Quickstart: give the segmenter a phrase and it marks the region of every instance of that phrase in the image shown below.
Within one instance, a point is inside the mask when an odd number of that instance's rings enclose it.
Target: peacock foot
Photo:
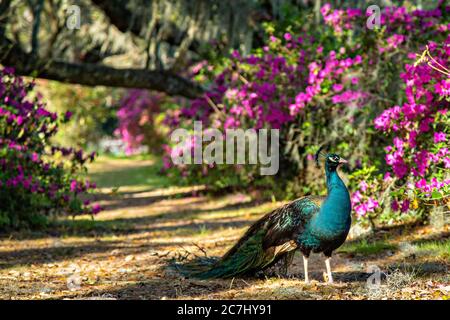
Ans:
[[[325,272],[323,272],[323,274],[324,282],[328,284],[334,284],[333,277],[327,273]]]

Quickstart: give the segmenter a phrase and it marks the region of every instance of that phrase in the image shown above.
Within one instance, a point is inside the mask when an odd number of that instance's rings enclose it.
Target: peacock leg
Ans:
[[[293,261],[294,256],[295,254],[295,250],[293,250],[288,252],[284,255],[282,263],[281,272],[285,277],[289,277],[289,268]]]
[[[305,283],[309,283],[308,270],[308,257],[304,255],[303,255],[304,271],[304,273]]]
[[[331,257],[327,257],[325,261],[327,271],[328,283],[333,283],[333,279],[331,269],[330,263],[331,259]]]

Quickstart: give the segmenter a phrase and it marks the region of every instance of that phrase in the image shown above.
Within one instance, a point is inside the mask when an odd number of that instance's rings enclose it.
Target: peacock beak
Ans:
[[[348,161],[342,158],[340,158],[339,163],[340,164],[347,164],[348,162]]]

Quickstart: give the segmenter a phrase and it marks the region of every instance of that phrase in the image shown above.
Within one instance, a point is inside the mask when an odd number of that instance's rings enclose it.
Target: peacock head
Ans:
[[[339,165],[348,163],[349,162],[336,154],[327,154],[326,157],[325,163],[327,168],[332,169],[336,169]]]
[[[325,148],[321,146],[315,156],[315,158],[317,166],[319,166],[319,159],[320,157],[325,159],[325,166],[327,170],[336,170],[338,166],[344,164],[348,163],[348,161],[344,159],[337,154],[333,153],[324,153],[321,151]]]

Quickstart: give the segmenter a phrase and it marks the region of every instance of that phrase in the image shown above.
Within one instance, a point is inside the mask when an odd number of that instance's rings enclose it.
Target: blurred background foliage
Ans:
[[[380,180],[389,167],[385,161],[385,148],[392,138],[381,134],[373,126],[373,120],[385,110],[406,101],[403,82],[400,78],[409,54],[418,53],[430,39],[442,44],[448,30],[435,34],[436,29],[406,30],[403,25],[367,32],[362,17],[354,27],[339,31],[335,26],[324,23],[322,8],[328,2],[333,9],[366,9],[373,1],[251,0],[222,1],[218,0],[177,0],[171,1],[151,0],[113,1],[95,0],[35,0],[19,1],[8,1],[8,11],[0,9],[1,62],[17,68],[19,73],[51,79],[53,74],[62,74],[62,81],[37,80],[37,87],[49,109],[61,114],[71,111],[73,120],[61,125],[59,132],[53,139],[60,144],[119,155],[147,152],[160,156],[166,169],[161,174],[168,175],[178,183],[202,183],[208,185],[210,191],[244,190],[262,192],[263,197],[289,199],[305,194],[326,192],[321,177],[323,172],[315,167],[312,156],[320,144],[331,144],[331,149],[348,157],[353,174],[350,183],[352,190],[357,190],[361,181],[372,181],[374,191],[386,191]],[[362,64],[351,62],[346,78],[357,78],[357,85],[340,78],[326,79],[319,84],[320,90],[309,103],[307,111],[295,114],[282,125],[282,149],[280,171],[276,176],[259,176],[256,166],[197,166],[173,168],[167,157],[171,149],[169,134],[174,128],[183,127],[192,129],[193,120],[200,120],[224,130],[227,122],[220,110],[229,111],[237,102],[224,96],[225,91],[232,89],[255,91],[251,86],[272,82],[277,88],[273,100],[281,106],[277,111],[286,111],[300,92],[306,92],[309,64],[325,62],[331,51],[335,51],[339,60],[363,56]],[[349,90],[357,88],[366,95],[363,106],[331,103],[332,93],[337,84]],[[396,1],[383,0],[376,3],[382,8],[389,6],[404,6],[408,12],[445,7],[445,2],[436,0]],[[261,78],[256,67],[248,59],[265,59],[270,56],[282,58],[282,72],[272,79]],[[80,29],[69,29],[66,24],[72,5],[79,6],[81,15]],[[5,54],[13,43],[30,59],[25,63]],[[255,127],[254,120],[243,116],[233,118],[245,128]],[[395,34],[405,36],[406,40],[391,47],[388,38]],[[376,214],[389,222],[392,215],[388,209]],[[297,37],[303,37],[303,46],[289,46]],[[97,82],[111,86],[83,86],[78,83]],[[448,12],[444,11],[438,22],[448,24]],[[203,90],[200,95],[193,88],[193,83],[202,85]],[[269,62],[263,69],[268,73],[274,67]],[[263,127],[275,127],[271,121],[264,121]],[[263,106],[268,110],[274,106],[269,102]],[[135,88],[128,87],[130,82],[140,84]],[[30,73],[27,64],[35,67]],[[414,216],[421,209],[413,208]]]
[[[72,120],[63,125],[55,138],[57,142],[66,145],[94,150],[98,149],[100,142],[102,138],[113,137],[118,122],[117,117],[117,100],[121,94],[120,89],[114,89],[103,87],[87,87],[76,85],[70,85],[53,81],[40,80],[37,85],[44,101],[47,101],[49,109],[60,114],[64,114],[68,111],[72,112]]]

